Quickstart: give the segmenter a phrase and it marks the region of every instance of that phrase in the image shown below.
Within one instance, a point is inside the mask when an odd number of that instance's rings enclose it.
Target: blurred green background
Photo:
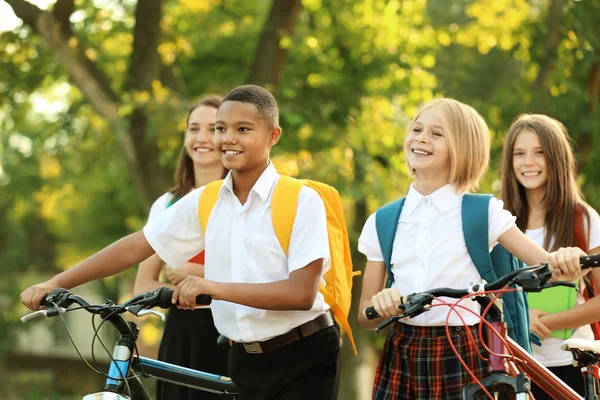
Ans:
[[[353,249],[365,218],[379,206],[405,193],[410,182],[404,162],[401,143],[409,121],[421,103],[439,96],[453,97],[474,106],[486,118],[493,135],[492,163],[482,185],[482,192],[498,192],[498,163],[504,135],[512,120],[522,112],[544,112],[562,121],[570,130],[580,169],[580,181],[588,202],[600,208],[600,151],[600,47],[600,0],[141,0],[46,0],[42,1],[0,0],[0,336],[0,399],[65,399],[100,390],[101,381],[77,358],[60,321],[40,320],[23,326],[18,319],[25,311],[17,299],[22,289],[76,263],[111,242],[143,226],[150,204],[171,185],[177,153],[182,145],[185,113],[191,101],[206,92],[223,94],[239,84],[254,83],[268,87],[278,99],[284,136],[272,153],[276,166],[294,175],[325,181],[337,187],[343,196]],[[356,327],[360,356],[354,357],[344,345],[341,399],[368,399],[378,350],[383,338]],[[80,289],[93,300],[122,299],[131,293],[134,269],[118,276]],[[69,320],[74,336],[88,356],[91,338],[89,317],[82,315]],[[160,323],[142,322],[142,351],[152,355],[160,337]],[[356,254],[355,269],[363,269],[364,258]],[[355,301],[362,281],[355,279]]]

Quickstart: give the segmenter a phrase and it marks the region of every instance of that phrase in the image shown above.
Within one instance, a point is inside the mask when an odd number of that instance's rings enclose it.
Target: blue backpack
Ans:
[[[467,250],[481,277],[489,283],[514,270],[523,267],[523,263],[501,246],[497,245],[489,254],[489,238],[488,220],[489,202],[492,196],[484,194],[465,194],[462,203],[462,226]],[[530,338],[527,293],[516,291],[502,294],[504,317],[508,330],[508,335],[527,351],[531,353],[530,340],[538,342],[540,338]],[[386,287],[390,287],[394,280],[391,269],[391,260],[393,244],[398,222],[405,198],[403,198],[379,208],[376,214],[376,228],[388,276]]]

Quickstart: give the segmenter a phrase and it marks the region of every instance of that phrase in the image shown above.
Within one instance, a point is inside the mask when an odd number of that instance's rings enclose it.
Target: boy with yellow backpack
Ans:
[[[327,185],[280,176],[269,160],[270,148],[278,142],[281,132],[276,101],[268,91],[257,86],[246,85],[236,88],[226,95],[218,111],[213,144],[223,163],[231,172],[223,181],[194,190],[145,227],[143,231],[132,234],[111,245],[74,267],[41,284],[28,289],[21,294],[22,303],[36,310],[43,295],[58,287],[71,288],[85,282],[114,274],[157,253],[168,265],[177,266],[206,247],[205,278],[189,276],[177,286],[172,300],[181,307],[194,308],[196,295],[207,294],[213,297],[212,309],[217,330],[232,341],[230,374],[240,389],[240,399],[337,399],[337,368],[339,352],[339,330],[335,320],[346,330],[354,348],[346,317],[350,306],[352,271],[348,240],[339,194]]]

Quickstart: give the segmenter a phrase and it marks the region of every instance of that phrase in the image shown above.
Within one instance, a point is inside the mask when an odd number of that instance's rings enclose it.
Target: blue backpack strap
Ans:
[[[462,209],[462,224],[465,241],[468,252],[479,273],[487,282],[491,282],[515,269],[522,267],[522,263],[515,257],[500,245],[495,246],[490,255],[489,248],[489,229],[488,218],[491,195],[483,194],[467,194],[463,196]],[[531,353],[530,341],[537,343],[536,338],[529,335],[529,321],[527,297],[524,292],[511,292],[503,294],[504,314],[504,319],[508,329],[508,335],[527,351]]]
[[[405,197],[404,197],[378,209],[376,213],[376,229],[380,246],[384,260],[388,276],[386,287],[390,288],[394,281],[394,278],[391,269],[391,260],[393,248],[393,244],[396,232],[401,211],[405,201]]]
[[[493,195],[485,194],[465,194],[462,201],[462,222],[463,232],[467,250],[481,277],[488,282],[495,281],[497,277],[492,265],[489,250],[489,229],[488,225],[489,203]]]

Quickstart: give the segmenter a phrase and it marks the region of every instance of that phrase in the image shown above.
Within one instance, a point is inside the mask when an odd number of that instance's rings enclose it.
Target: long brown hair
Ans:
[[[502,191],[501,195],[506,209],[516,216],[517,225],[522,231],[526,231],[530,212],[527,200],[525,188],[518,182],[513,166],[513,157],[514,145],[517,135],[524,130],[534,131],[538,136],[546,162],[548,178],[542,200],[542,206],[546,212],[544,224],[545,228],[544,247],[547,251],[553,251],[561,247],[576,246],[575,222],[582,223],[584,218],[577,218],[577,214],[584,217],[587,221],[589,240],[589,217],[586,203],[576,181],[577,168],[567,129],[561,122],[548,116],[539,114],[523,114],[516,119],[511,126],[505,141],[502,159]],[[552,248],[550,244],[553,239]]]
[[[178,199],[189,193],[194,188],[195,180],[193,161],[187,152],[184,144],[180,152],[178,164],[175,175],[175,184],[169,191],[173,196],[174,199]],[[186,117],[186,132],[188,127],[190,115],[198,108],[204,106],[212,107],[218,109],[222,102],[222,97],[217,95],[208,95],[201,98],[194,103],[189,110]],[[227,170],[224,171],[224,177],[227,173]]]

